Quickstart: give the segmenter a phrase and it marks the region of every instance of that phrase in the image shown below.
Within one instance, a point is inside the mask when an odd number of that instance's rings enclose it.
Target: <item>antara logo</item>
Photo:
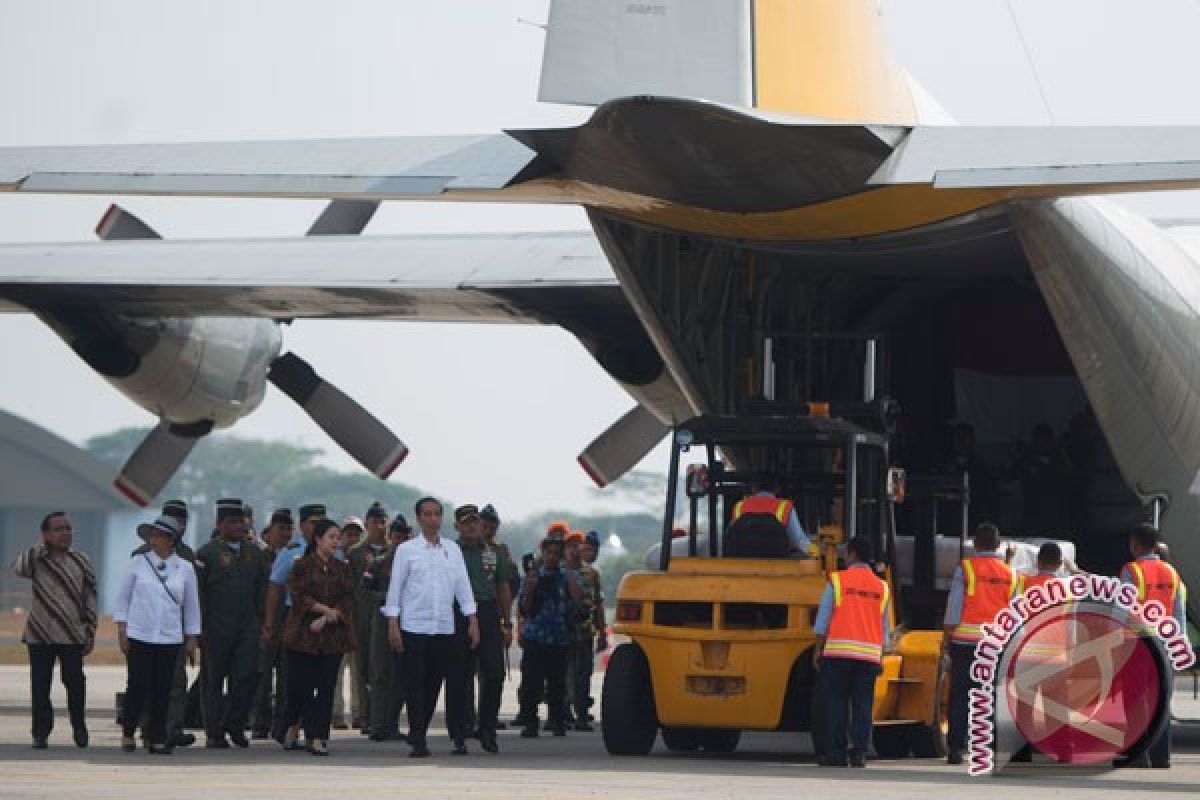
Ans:
[[[1016,596],[983,631],[983,638],[977,645],[970,675],[976,685],[969,690],[969,772],[976,776],[1002,767],[1001,754],[1013,755],[1028,745],[1064,764],[1091,765],[1106,763],[1122,755],[1136,756],[1155,740],[1169,721],[1171,671],[1189,668],[1196,659],[1177,621],[1156,602],[1138,603],[1136,589],[1111,577],[1076,576],[1066,581],[1055,580]]]

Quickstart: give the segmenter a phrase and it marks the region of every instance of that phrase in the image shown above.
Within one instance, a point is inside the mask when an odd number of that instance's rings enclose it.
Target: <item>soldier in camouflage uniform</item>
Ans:
[[[510,597],[515,599],[520,589],[521,575],[508,545],[498,539],[498,532],[501,522],[498,513],[492,504],[486,504],[480,511],[482,537],[484,542],[496,551],[499,557],[507,563],[507,572],[511,577],[509,583]],[[469,728],[473,731],[472,735],[476,739],[478,735],[475,694],[475,685],[468,686],[468,699],[470,713]],[[512,644],[514,637],[513,623],[511,613],[506,616],[503,642],[506,654]],[[508,727],[503,721],[497,721],[497,730],[503,730]]]
[[[373,590],[373,575],[372,568],[384,555],[387,549],[387,512],[377,501],[365,513],[365,535],[359,543],[348,550],[347,556],[355,581],[355,620],[357,649],[351,662],[354,681],[358,689],[359,705],[354,722],[364,732],[370,732],[371,708],[372,697],[371,693],[370,664],[372,646],[371,635],[372,618],[380,616],[379,609],[381,603]]]
[[[217,523],[219,535],[203,546],[196,555],[195,563],[203,619],[206,747],[228,749],[230,740],[239,747],[249,747],[244,730],[257,681],[261,613],[268,574],[262,550],[246,539],[244,507],[240,500],[222,499],[217,503]],[[229,684],[227,699],[224,695],[226,680]]]
[[[599,573],[583,560],[583,549],[588,546],[588,539],[582,531],[573,531],[566,537],[565,568],[573,572],[583,593],[583,599],[573,621],[572,639],[568,649],[568,676],[567,685],[568,701],[573,712],[575,729],[579,731],[594,730],[589,721],[589,710],[593,702],[590,695],[594,661],[594,653],[607,647],[602,590]]]
[[[478,721],[478,737],[484,750],[492,753],[499,752],[496,734],[504,679],[504,653],[511,640],[511,610],[512,604],[510,562],[498,549],[484,540],[481,531],[482,519],[476,505],[459,506],[455,513],[458,541],[477,606],[476,614],[479,630],[479,642],[476,648],[461,646],[457,649],[459,662],[452,664],[447,680],[447,709],[453,707],[451,691],[461,704],[458,709],[469,721],[472,716]],[[465,617],[455,614],[458,633],[465,646],[467,635]],[[474,688],[477,677],[479,686],[479,701],[476,714]]]
[[[362,587],[369,600],[369,605],[373,610],[370,616],[369,672],[368,679],[371,694],[370,717],[370,737],[373,741],[404,740],[398,729],[399,717],[404,704],[403,656],[392,649],[388,641],[388,624],[380,609],[385,604],[396,547],[411,537],[412,530],[403,515],[397,514],[389,529],[387,550],[363,573]]]

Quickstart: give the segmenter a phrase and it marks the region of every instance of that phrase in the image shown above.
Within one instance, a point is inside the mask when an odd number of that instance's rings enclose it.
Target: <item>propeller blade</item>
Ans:
[[[161,423],[148,435],[129,458],[114,482],[114,486],[131,501],[143,507],[149,504],[168,482],[190,453],[198,440],[212,430],[212,422],[205,422],[184,426]]]
[[[332,235],[352,235],[361,233],[365,228],[379,207],[380,201],[354,200],[333,200],[326,207],[307,232],[309,236]]]
[[[273,361],[267,379],[304,409],[312,419],[361,465],[381,479],[386,479],[407,456],[408,450],[404,443],[376,418],[356,402],[320,377],[307,362],[290,352]]]
[[[95,234],[101,239],[107,241],[141,239],[161,239],[160,235],[139,218],[116,204],[112,204],[102,217],[95,229]]]
[[[640,403],[601,434],[578,456],[578,462],[600,489],[618,479],[635,466],[668,434],[669,428]]]

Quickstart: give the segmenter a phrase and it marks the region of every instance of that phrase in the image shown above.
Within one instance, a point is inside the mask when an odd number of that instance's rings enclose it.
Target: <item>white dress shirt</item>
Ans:
[[[423,534],[399,545],[395,554],[387,596],[382,612],[387,618],[398,618],[401,630],[416,634],[453,634],[455,630],[453,604],[456,599],[462,613],[469,616],[476,613],[476,605],[462,553],[457,544],[440,536],[437,543],[430,543]]]
[[[165,561],[152,552],[131,559],[121,583],[113,615],[114,621],[126,623],[126,634],[128,638],[151,644],[182,644],[184,634],[199,635],[201,631],[201,618],[195,571],[191,564],[173,553]],[[159,578],[161,574],[167,583],[165,589]]]

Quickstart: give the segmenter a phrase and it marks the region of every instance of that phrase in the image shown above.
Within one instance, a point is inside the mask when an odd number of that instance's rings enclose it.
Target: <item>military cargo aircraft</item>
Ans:
[[[0,191],[73,194],[324,198],[331,202],[304,239],[162,242],[147,224],[116,207],[97,227],[102,243],[0,246],[0,311],[33,311],[94,369],[163,421],[116,479],[125,493],[142,504],[154,497],[200,436],[254,411],[269,381],[294,398],[364,466],[384,477],[407,451],[384,425],[282,348],[278,322],[304,317],[553,323],[571,331],[636,404],[583,451],[579,462],[600,486],[619,477],[659,442],[674,423],[701,414],[744,414],[759,400],[782,403],[865,401],[904,438],[931,440],[967,397],[1062,407],[1062,380],[1077,386],[1140,509],[1159,516],[1174,559],[1188,575],[1200,575],[1200,543],[1189,529],[1200,508],[1192,489],[1200,471],[1200,383],[1194,347],[1200,332],[1200,270],[1177,235],[1094,195],[1200,187],[1200,129],[1184,126],[957,126],[892,56],[874,0],[655,0],[651,2],[553,0],[546,32],[540,99],[596,107],[586,123],[567,129],[513,129],[492,135],[0,149]],[[592,231],[546,235],[357,237],[381,201],[568,203],[586,208]],[[872,351],[875,370],[867,376],[854,348]]]

